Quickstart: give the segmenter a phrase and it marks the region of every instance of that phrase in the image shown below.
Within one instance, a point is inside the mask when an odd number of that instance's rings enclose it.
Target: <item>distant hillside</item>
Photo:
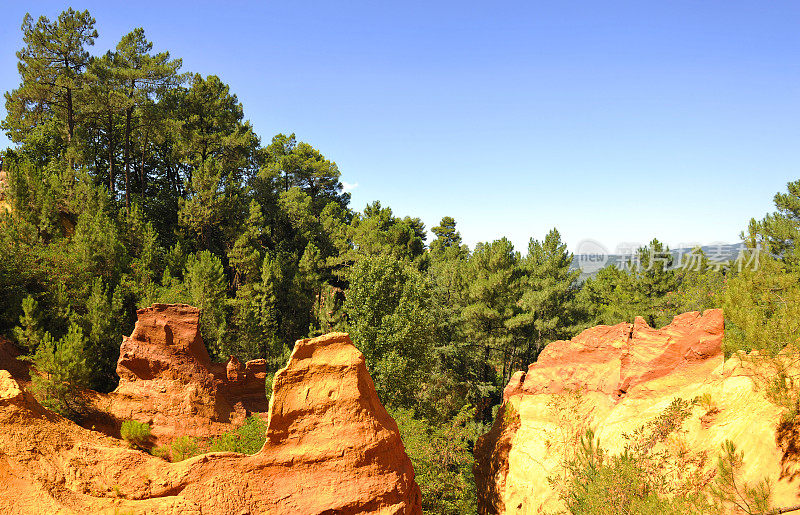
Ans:
[[[581,282],[594,275],[605,266],[612,265],[622,268],[631,257],[631,253],[624,254],[608,254],[604,256],[599,254],[574,254],[571,269],[581,269],[581,274],[579,279]],[[735,261],[745,246],[743,242],[738,243],[707,245],[701,247],[705,255],[712,264],[716,263],[723,265]],[[673,257],[673,265],[676,269],[682,260],[692,252],[692,248],[685,247],[669,250]]]

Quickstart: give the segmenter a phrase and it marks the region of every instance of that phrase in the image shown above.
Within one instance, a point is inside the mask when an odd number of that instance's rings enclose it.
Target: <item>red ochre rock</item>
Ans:
[[[125,446],[121,441],[83,428],[40,407],[8,373],[0,373],[0,513],[196,513],[225,514],[287,513],[292,514],[351,513],[420,514],[420,492],[396,425],[380,403],[363,358],[346,334],[336,333],[297,342],[287,366],[276,373],[270,404],[266,444],[252,456],[229,453],[210,453],[173,464]],[[172,333],[171,351],[162,350],[160,355],[186,358],[180,365],[160,369],[136,360],[141,350],[120,358],[120,366],[133,374],[122,388],[147,381],[165,380],[203,385],[202,352],[198,358],[191,349],[197,350],[192,311],[186,306],[155,306],[141,314],[134,336],[122,345],[132,351],[133,342],[154,346],[154,335],[164,335],[158,344],[167,344]],[[173,312],[176,316],[161,325],[159,315]],[[150,371],[150,379],[140,379],[145,371]],[[216,374],[206,380],[215,385]],[[251,367],[258,374],[258,363]]]
[[[265,388],[266,368],[264,360],[249,362],[243,366],[233,355],[227,364],[212,363],[199,331],[200,310],[191,306],[179,304],[155,304],[149,308],[137,310],[137,322],[130,337],[123,337],[117,368],[120,381],[116,391],[97,400],[97,407],[120,420],[130,419],[151,424],[155,443],[159,445],[169,444],[174,439],[185,436],[204,438],[215,436],[243,423],[246,417],[252,414],[264,413],[268,410]]]

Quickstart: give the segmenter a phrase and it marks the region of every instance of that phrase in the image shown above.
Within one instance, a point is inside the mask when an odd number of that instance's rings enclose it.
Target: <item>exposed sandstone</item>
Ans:
[[[533,513],[557,511],[562,507],[547,478],[559,471],[563,448],[552,444],[561,424],[553,408],[554,397],[579,390],[587,424],[593,427],[603,447],[611,453],[622,452],[625,442],[622,433],[628,434],[658,416],[676,396],[688,401],[707,393],[716,405],[712,410],[696,405],[681,429],[685,431],[670,443],[708,454],[710,471],[724,439],[731,439],[745,455],[742,479],[753,482],[768,476],[773,482],[773,504],[779,506],[798,504],[798,485],[789,481],[798,468],[793,428],[784,428],[784,437],[775,438],[782,409],[767,401],[762,391],[757,389],[747,364],[736,357],[724,361],[721,346],[725,326],[721,310],[709,310],[704,313],[690,312],[676,317],[671,324],[661,329],[650,328],[640,317],[632,324],[593,327],[568,341],[556,341],[547,346],[527,371],[515,373],[504,392],[504,409],[512,409],[519,414],[519,423],[509,426],[499,418],[491,432],[476,443],[476,479],[481,513]]]
[[[231,453],[213,453],[172,464],[142,452],[125,448],[120,441],[80,427],[41,408],[9,375],[0,373],[0,426],[4,434],[0,441],[0,513],[62,512],[67,513],[209,513],[213,514],[270,513],[314,514],[319,513],[420,513],[420,494],[396,425],[380,403],[362,355],[352,344],[346,334],[331,334],[315,339],[298,341],[287,366],[275,375],[266,444],[252,457]],[[175,348],[190,348],[191,331],[177,323],[172,333]]]
[[[117,368],[120,381],[117,389],[106,397],[98,397],[97,406],[120,420],[129,419],[151,423],[156,444],[162,445],[182,436],[206,438],[228,431],[253,413],[266,413],[268,407],[265,389],[266,366],[264,360],[256,360],[243,365],[234,357],[226,364],[212,363],[199,331],[200,311],[195,307],[184,305],[155,304],[148,308],[137,311],[137,321],[131,336],[123,338]]]
[[[29,371],[30,366],[29,362],[17,359],[21,354],[20,350],[10,341],[6,338],[0,337],[0,370],[7,370],[18,381],[26,382],[30,380]]]

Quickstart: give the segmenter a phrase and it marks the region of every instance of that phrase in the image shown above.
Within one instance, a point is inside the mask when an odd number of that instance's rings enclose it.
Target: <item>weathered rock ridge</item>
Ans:
[[[267,440],[259,452],[251,456],[229,453],[210,453],[173,464],[140,451],[129,449],[116,439],[83,428],[42,408],[8,371],[0,372],[0,513],[196,513],[227,514],[294,513],[356,513],[421,514],[419,489],[415,482],[413,469],[399,436],[397,425],[381,405],[361,353],[353,346],[347,334],[337,333],[297,342],[287,366],[276,373],[269,408]],[[203,392],[202,402],[189,404],[206,410],[203,402],[212,398],[216,406],[233,397],[225,389],[239,387],[246,392],[248,368],[233,360],[230,365],[211,366],[197,345],[193,311],[185,306],[156,306],[143,312],[131,338],[125,340],[118,368],[123,376],[118,395],[147,384],[164,386],[172,395],[182,383],[190,391],[196,384]],[[157,398],[148,394],[138,398],[151,399],[156,407]]]
[[[240,425],[246,417],[254,413],[266,413],[268,408],[265,389],[266,365],[264,360],[253,360],[243,365],[233,355],[227,364],[212,363],[199,331],[200,310],[188,305],[155,304],[149,308],[137,310],[137,322],[130,337],[123,337],[117,368],[120,381],[116,390],[98,402],[98,407],[120,420],[129,419],[151,423],[153,435],[157,444],[165,444],[176,437],[187,436],[205,438],[230,430],[232,425]]]
[[[574,412],[592,426],[604,448],[612,453],[622,452],[625,442],[623,433],[629,434],[657,416],[677,397],[689,400],[704,395],[714,403],[713,409],[696,406],[682,427],[682,433],[669,443],[709,454],[708,467],[712,469],[723,440],[731,439],[745,455],[742,480],[755,482],[765,477],[772,479],[774,506],[798,505],[798,484],[792,483],[795,458],[788,455],[787,445],[776,444],[776,433],[782,409],[767,401],[762,391],[756,387],[747,363],[736,357],[723,361],[722,346],[724,323],[722,310],[709,310],[704,313],[692,312],[675,317],[671,324],[661,329],[652,329],[639,317],[634,324],[625,323],[588,329],[569,341],[557,341],[548,345],[527,371],[515,373],[504,392],[504,409],[519,417],[499,417],[491,431],[477,441],[475,470],[480,513],[530,513],[553,512],[563,508],[547,478],[559,472],[564,450],[554,443],[565,418],[553,410],[555,398],[564,399],[569,392],[579,392],[580,406]]]

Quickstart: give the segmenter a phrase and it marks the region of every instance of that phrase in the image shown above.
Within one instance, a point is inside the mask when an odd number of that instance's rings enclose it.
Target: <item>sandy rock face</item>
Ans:
[[[756,386],[747,364],[734,357],[724,361],[721,346],[724,333],[722,310],[709,310],[704,313],[690,312],[676,317],[671,324],[661,329],[652,329],[639,317],[634,324],[592,327],[569,341],[556,341],[547,346],[526,372],[516,372],[504,392],[504,409],[517,414],[519,418],[499,417],[492,431],[476,443],[476,471],[480,513],[529,513],[552,512],[563,508],[547,478],[560,473],[563,450],[557,443],[566,419],[582,417],[595,431],[603,447],[611,453],[621,453],[626,442],[622,434],[629,434],[661,414],[676,396],[687,401],[706,394],[715,404],[712,408],[696,405],[682,427],[683,432],[670,442],[709,456],[709,472],[713,470],[722,442],[730,438],[745,455],[743,479],[754,482],[768,476],[773,482],[773,506],[797,505],[800,490],[787,471],[796,469],[796,454],[791,456],[789,439],[776,435],[782,410],[768,401]],[[572,413],[566,417],[556,409],[575,391],[581,391]]]
[[[30,363],[17,359],[21,353],[19,349],[10,341],[0,336],[0,370],[7,370],[16,380],[26,382],[30,381],[30,377],[29,373]]]
[[[141,452],[125,448],[118,440],[82,428],[39,407],[8,374],[0,373],[0,513],[209,513],[213,514],[272,513],[308,514],[327,513],[421,514],[419,489],[414,480],[414,472],[400,440],[397,426],[381,405],[361,353],[353,346],[346,334],[334,333],[315,339],[298,341],[287,366],[276,374],[271,402],[267,440],[261,451],[251,456],[228,453],[210,453],[173,464]]]
[[[199,332],[200,311],[195,306],[156,304],[137,312],[138,319],[131,336],[123,338],[117,368],[120,381],[116,391],[98,400],[98,408],[108,412],[120,420],[129,419],[151,423],[156,442],[161,445],[181,436],[208,437],[230,430],[232,425],[240,425],[246,417],[254,413],[266,413],[268,407],[265,389],[266,368],[264,360],[254,360],[243,365],[233,355],[227,365],[212,363]]]
[[[24,399],[22,389],[7,370],[0,370],[0,403],[6,404],[22,402]]]

